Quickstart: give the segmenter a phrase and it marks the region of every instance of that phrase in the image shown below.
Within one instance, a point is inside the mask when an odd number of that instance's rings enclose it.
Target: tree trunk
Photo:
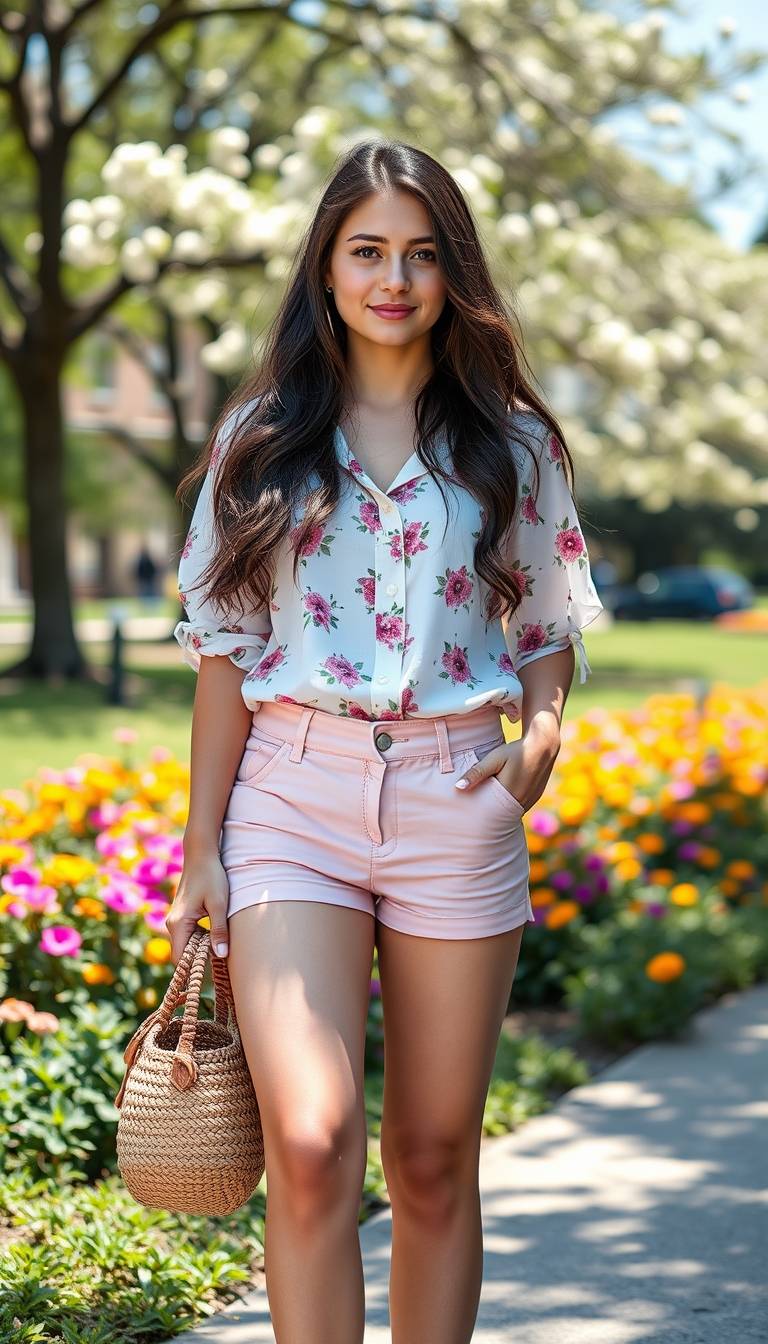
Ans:
[[[61,360],[53,358],[49,347],[27,352],[23,370],[17,368],[17,384],[24,411],[25,435],[25,480],[29,514],[28,519],[32,598],[34,615],[32,641],[26,657],[13,668],[5,669],[4,675],[24,675],[41,679],[90,679],[90,670],[78,644],[74,627],[66,546],[66,526],[67,516],[64,486],[64,439],[61,397]]]

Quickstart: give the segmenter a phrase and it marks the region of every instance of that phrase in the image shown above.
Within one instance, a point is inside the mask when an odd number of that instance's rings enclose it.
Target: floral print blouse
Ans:
[[[532,494],[533,464],[530,455],[510,440],[522,478],[518,515],[506,538],[512,565],[522,576],[525,594],[513,617],[486,622],[481,608],[488,586],[473,570],[473,547],[484,520],[482,506],[454,477],[441,481],[447,500],[414,451],[385,492],[377,487],[354,456],[338,426],[334,442],[345,486],[334,514],[309,539],[301,552],[297,589],[292,578],[292,551],[303,510],[294,511],[294,527],[277,555],[269,606],[249,611],[238,623],[225,623],[215,605],[202,599],[204,588],[188,594],[211,557],[213,476],[230,431],[255,405],[252,401],[224,422],[199,496],[178,567],[179,597],[188,618],[173,630],[186,662],[197,672],[201,656],[224,655],[244,671],[241,695],[254,712],[265,699],[312,706],[330,713],[372,721],[459,714],[492,702],[514,722],[521,717],[523,688],[516,674],[524,665],[574,643],[579,656],[581,683],[591,671],[580,632],[604,610],[592,581],[587,551],[573,499],[566,482],[559,441],[534,411],[513,412],[538,458],[540,477],[538,496]],[[442,467],[452,472],[450,451],[444,439],[438,446]]]

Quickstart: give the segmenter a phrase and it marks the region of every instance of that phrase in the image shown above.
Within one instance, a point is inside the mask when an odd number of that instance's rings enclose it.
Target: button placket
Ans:
[[[378,504],[381,528],[376,534],[376,573],[381,573],[381,586],[377,582],[374,621],[379,614],[386,615],[381,599],[382,591],[393,597],[400,589],[403,594],[402,605],[404,609],[404,555],[402,518],[394,501],[371,482],[371,491]],[[399,692],[402,664],[402,653],[395,648],[389,649],[383,641],[375,640],[375,655],[372,682],[372,712],[377,717],[390,711],[390,699],[399,702]],[[392,557],[391,548],[393,538],[399,531],[401,560]]]

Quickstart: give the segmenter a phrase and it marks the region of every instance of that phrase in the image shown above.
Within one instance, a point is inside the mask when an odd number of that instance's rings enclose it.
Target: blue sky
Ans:
[[[750,154],[761,159],[762,169],[759,175],[705,207],[704,213],[723,238],[735,248],[746,248],[768,219],[768,140],[765,130],[768,125],[768,61],[765,67],[736,81],[749,87],[752,96],[750,104],[737,104],[729,97],[709,97],[701,104],[708,118],[740,133]],[[762,51],[768,56],[768,7],[765,0],[678,0],[679,14],[672,15],[662,8],[658,11],[667,19],[663,47],[672,52],[704,50],[721,53],[715,67],[720,70],[730,51]],[[733,152],[727,142],[722,142],[695,129],[694,182],[702,188],[712,181],[718,164],[728,162]],[[644,151],[642,155],[675,181],[686,179],[691,160]],[[733,19],[736,25],[734,36],[723,42],[718,35],[718,22],[725,17]],[[627,124],[629,133],[638,127],[633,117]]]

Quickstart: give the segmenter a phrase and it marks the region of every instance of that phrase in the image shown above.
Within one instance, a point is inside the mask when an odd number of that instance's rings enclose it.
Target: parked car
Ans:
[[[670,566],[642,573],[633,585],[616,585],[610,592],[610,605],[615,620],[686,619],[711,620],[723,613],[751,608],[755,605],[755,593],[751,584],[741,574],[719,567],[697,566]]]

